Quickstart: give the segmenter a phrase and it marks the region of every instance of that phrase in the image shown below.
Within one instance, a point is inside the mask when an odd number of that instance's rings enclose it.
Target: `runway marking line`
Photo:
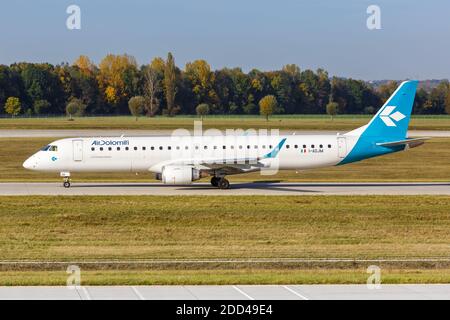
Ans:
[[[136,295],[140,300],[146,300],[145,298],[138,290],[135,286],[131,286],[131,288]]]
[[[292,289],[287,286],[283,286],[283,288],[284,288],[295,295],[299,297],[303,300],[309,300],[309,298],[308,298],[305,296],[304,296],[296,291]]]
[[[255,300],[255,299],[246,293],[242,290],[237,287],[238,286],[233,286],[233,288],[241,294],[248,298],[250,300]]]

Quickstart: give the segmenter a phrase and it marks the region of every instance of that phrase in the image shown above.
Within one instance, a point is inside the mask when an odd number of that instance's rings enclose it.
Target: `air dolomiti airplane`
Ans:
[[[70,187],[70,173],[83,172],[153,172],[159,180],[166,184],[189,184],[203,177],[211,176],[211,184],[222,189],[229,189],[229,183],[225,176],[256,171],[271,172],[278,170],[293,169],[300,170],[330,166],[341,165],[403,150],[421,145],[426,138],[406,138],[417,85],[417,81],[404,81],[381,108],[368,124],[344,134],[330,135],[243,135],[221,136],[183,137],[176,136],[154,137],[105,137],[60,139],[46,146],[26,160],[23,165],[26,169],[51,172],[59,172],[64,181],[64,187]]]

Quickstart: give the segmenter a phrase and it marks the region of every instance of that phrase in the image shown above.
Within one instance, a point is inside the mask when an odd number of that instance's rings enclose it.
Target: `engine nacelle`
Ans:
[[[174,166],[170,165],[164,167],[161,174],[156,174],[156,178],[160,180],[165,184],[189,184],[193,181],[197,180],[201,178],[201,172],[197,169],[191,166]]]

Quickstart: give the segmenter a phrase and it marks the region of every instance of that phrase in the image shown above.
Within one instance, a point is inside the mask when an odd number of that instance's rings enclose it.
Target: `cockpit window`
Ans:
[[[55,145],[48,145],[42,148],[41,147],[41,151],[57,151],[57,146]]]

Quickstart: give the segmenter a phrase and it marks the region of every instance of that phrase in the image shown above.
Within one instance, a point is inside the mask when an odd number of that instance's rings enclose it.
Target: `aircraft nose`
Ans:
[[[33,167],[33,162],[34,162],[31,156],[29,159],[28,157],[28,159],[24,161],[23,166],[26,169],[33,169],[34,165]]]

